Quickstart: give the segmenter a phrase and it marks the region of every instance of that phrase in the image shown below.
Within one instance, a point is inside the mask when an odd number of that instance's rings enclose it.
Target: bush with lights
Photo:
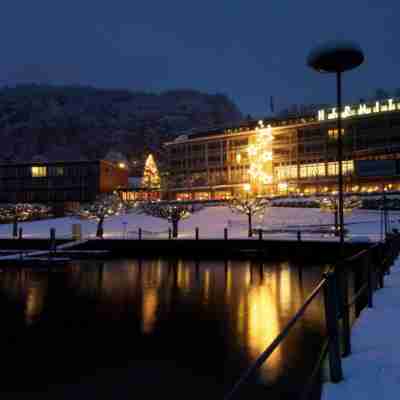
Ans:
[[[328,196],[318,200],[319,202],[321,212],[322,211],[332,212],[334,216],[334,232],[337,237],[339,234],[339,198],[335,195],[331,195],[333,196]],[[362,207],[362,200],[355,196],[343,197],[343,209],[344,213],[351,213],[355,209]]]
[[[172,226],[172,237],[177,239],[178,235],[178,229],[180,221],[188,218],[195,212],[201,209],[200,206],[177,204],[171,204],[156,202],[145,202],[140,205],[140,210],[141,212],[151,216],[161,218],[167,220]]]
[[[83,204],[78,211],[78,215],[82,218],[89,219],[94,219],[98,221],[96,232],[96,237],[101,238],[103,237],[104,230],[103,225],[106,218],[113,216],[119,215],[125,213],[128,207],[127,204],[123,203],[119,196],[115,193],[110,194],[104,194],[97,196],[96,200],[92,203],[87,204]]]
[[[264,214],[266,208],[270,206],[270,201],[265,199],[253,196],[248,194],[246,195],[240,195],[231,199],[229,202],[229,206],[232,212],[239,214],[246,215],[248,220],[248,237],[253,237],[253,218],[259,215]]]
[[[0,223],[13,223],[13,235],[15,238],[18,234],[18,223],[20,222],[33,220],[47,218],[52,217],[51,208],[43,204],[18,203],[16,204],[4,204],[0,205]]]

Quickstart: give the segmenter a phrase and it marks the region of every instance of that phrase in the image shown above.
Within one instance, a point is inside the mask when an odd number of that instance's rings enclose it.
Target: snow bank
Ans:
[[[224,228],[228,228],[228,235],[232,238],[247,238],[247,216],[234,213],[227,206],[214,206],[205,208],[194,214],[188,219],[181,222],[179,228],[179,238],[193,238],[195,234],[195,227],[199,228],[200,238],[223,238]],[[169,225],[167,221],[142,214],[131,213],[125,215],[108,218],[104,224],[104,238],[110,238],[137,237],[138,229],[142,229],[143,238],[167,238]],[[273,207],[267,209],[264,215],[254,218],[253,228],[274,229],[283,228],[292,226],[333,224],[333,215],[328,212],[322,212],[318,209],[308,208],[293,208]],[[81,224],[83,237],[88,238],[95,236],[97,222],[93,220],[83,220],[76,218],[70,217],[21,223],[18,225],[23,228],[24,237],[31,238],[48,237],[50,228],[55,228],[57,237],[71,237],[72,225],[77,223]],[[378,240],[381,232],[380,213],[377,211],[357,210],[350,215],[345,215],[345,221],[350,232],[350,240]],[[293,233],[283,233],[279,234],[265,234],[264,237],[271,239],[281,239],[294,240],[297,236]],[[0,225],[0,237],[12,237],[12,224]],[[320,234],[304,234],[302,239],[313,240],[338,240],[331,237],[327,238]],[[391,212],[392,227],[399,227],[398,221],[400,217],[400,213]]]
[[[352,332],[352,354],[343,361],[344,380],[338,384],[328,383],[324,385],[322,400],[335,400],[350,399],[354,400],[377,399],[382,400],[399,398],[400,388],[400,346],[399,335],[400,323],[399,319],[400,297],[400,260],[398,259],[391,275],[385,277],[385,288],[374,293],[374,308],[364,310],[359,318],[354,324]]]

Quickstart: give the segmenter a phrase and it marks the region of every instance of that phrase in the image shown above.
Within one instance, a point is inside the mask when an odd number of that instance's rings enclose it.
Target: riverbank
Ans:
[[[374,294],[374,307],[370,309],[366,308],[355,322],[352,331],[352,354],[343,361],[344,380],[338,384],[326,383],[323,389],[322,400],[336,400],[349,399],[356,400],[377,399],[382,400],[399,398],[400,388],[400,344],[399,335],[400,323],[399,318],[400,296],[400,257],[395,262],[391,275],[385,277],[385,287]]]

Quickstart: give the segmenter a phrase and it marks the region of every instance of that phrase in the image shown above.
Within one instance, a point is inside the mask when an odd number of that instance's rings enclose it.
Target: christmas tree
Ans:
[[[160,186],[160,178],[157,166],[151,153],[147,158],[145,163],[144,172],[142,180],[142,187],[147,188],[159,188]]]

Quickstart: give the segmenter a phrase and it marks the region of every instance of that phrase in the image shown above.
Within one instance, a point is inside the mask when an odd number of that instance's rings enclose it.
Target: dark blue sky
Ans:
[[[334,102],[334,81],[332,77],[319,75],[305,67],[306,56],[313,45],[332,39],[348,39],[358,41],[366,53],[366,63],[356,71],[348,73],[345,79],[345,100],[349,101],[368,96],[377,87],[392,89],[400,87],[399,71],[400,59],[399,45],[400,37],[400,2],[396,0],[319,0],[246,0],[148,0],[144,1],[130,0],[4,0],[0,19],[0,39],[2,54],[0,65],[0,80],[2,84],[34,81],[64,84],[77,83],[105,87],[118,87],[154,91],[176,88],[193,88],[213,93],[220,92],[228,94],[239,106],[243,112],[256,114],[268,112],[269,96],[273,95],[277,108],[294,103]]]

